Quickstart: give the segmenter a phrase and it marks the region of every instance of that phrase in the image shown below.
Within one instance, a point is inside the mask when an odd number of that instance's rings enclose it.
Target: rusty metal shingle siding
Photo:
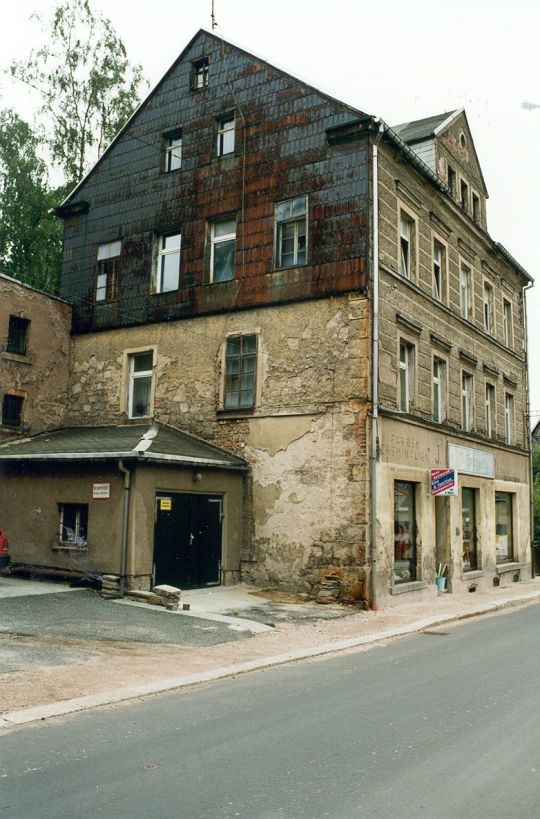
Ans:
[[[89,202],[89,214],[66,218],[62,294],[74,303],[74,330],[78,332],[179,318],[205,313],[278,303],[365,288],[366,280],[368,182],[367,143],[330,147],[325,129],[347,122],[352,117],[350,109],[238,50],[201,34],[183,60],[167,75],[127,129],[78,190],[76,199]],[[273,267],[274,203],[306,193],[309,197],[309,265],[278,272]],[[207,220],[234,212],[238,220],[234,282],[204,285],[204,246]],[[181,282],[179,291],[150,295],[150,284],[157,235],[182,228]],[[118,299],[115,303],[94,305],[95,272],[97,244],[123,239]],[[234,156],[215,158],[215,122],[220,113],[236,110],[236,143]],[[182,170],[164,173],[163,133],[182,128],[183,142]],[[209,57],[209,87],[201,92],[190,92],[191,61],[204,55]]]

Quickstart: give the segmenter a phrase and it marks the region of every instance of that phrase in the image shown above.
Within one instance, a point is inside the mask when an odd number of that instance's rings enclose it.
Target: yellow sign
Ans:
[[[163,511],[168,511],[172,510],[172,499],[170,498],[161,498],[160,501],[160,510]]]

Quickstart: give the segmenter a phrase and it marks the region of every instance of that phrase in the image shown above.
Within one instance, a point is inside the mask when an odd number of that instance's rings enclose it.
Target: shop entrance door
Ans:
[[[221,496],[177,493],[157,493],[156,498],[154,544],[154,581],[156,585],[166,583],[183,589],[196,588],[221,584],[221,566],[223,502]]]

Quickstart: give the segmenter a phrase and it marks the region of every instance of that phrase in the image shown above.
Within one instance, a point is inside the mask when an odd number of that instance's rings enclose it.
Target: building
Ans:
[[[68,303],[29,286],[0,272],[0,391],[1,397],[0,442],[60,426],[64,423],[68,386],[68,374],[71,320],[71,307]]]
[[[69,398],[59,434],[0,449],[6,492],[15,492],[24,480],[34,502],[47,511],[47,522],[31,531],[13,518],[35,561],[47,566],[60,547],[89,569],[126,575],[128,585],[147,587],[157,578],[183,586],[241,579],[315,593],[327,575],[339,581],[343,599],[377,602],[436,595],[436,570],[445,564],[448,588],[453,593],[530,577],[530,542],[524,289],[532,282],[528,274],[486,231],[486,188],[463,110],[394,128],[335,99],[207,32],[200,31],[58,212],[65,224],[63,286],[74,302]],[[458,468],[458,495],[432,496],[430,469]],[[195,562],[208,568],[195,579],[185,567]],[[220,509],[214,519],[204,511],[212,502]]]

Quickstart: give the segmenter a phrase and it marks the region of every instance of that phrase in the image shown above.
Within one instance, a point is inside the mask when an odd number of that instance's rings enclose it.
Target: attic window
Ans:
[[[462,179],[460,181],[460,202],[462,207],[465,212],[469,213],[469,187],[467,183]]]
[[[460,144],[462,148],[465,148],[467,144],[467,141],[465,135],[462,133],[461,132],[460,139]]]
[[[195,91],[201,90],[208,87],[209,59],[206,57],[192,63],[191,89]]]

